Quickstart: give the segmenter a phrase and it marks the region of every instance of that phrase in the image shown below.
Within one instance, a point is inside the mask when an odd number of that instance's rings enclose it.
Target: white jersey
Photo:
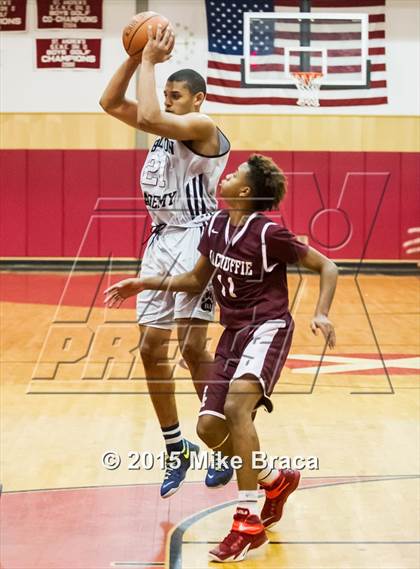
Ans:
[[[219,139],[219,153],[214,156],[207,156],[199,154],[192,150],[189,143],[165,138],[157,138],[149,152],[141,172],[140,183],[147,208],[151,216],[153,225],[163,224],[178,227],[188,227],[200,225],[217,209],[216,192],[217,184],[226,165],[230,150],[230,143],[223,133],[218,129]]]

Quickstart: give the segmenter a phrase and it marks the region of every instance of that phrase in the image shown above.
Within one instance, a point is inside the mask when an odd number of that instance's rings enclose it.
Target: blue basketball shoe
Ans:
[[[207,474],[205,480],[205,484],[208,488],[215,489],[221,487],[225,485],[232,479],[234,471],[230,463],[230,458],[225,461],[228,465],[226,468],[222,460],[215,459],[213,465],[208,466]]]
[[[167,498],[174,494],[180,487],[184,481],[187,472],[191,464],[191,453],[199,454],[199,446],[192,443],[185,439],[183,441],[183,449],[180,453],[176,452],[166,456],[165,467],[165,473],[164,480],[161,486],[160,492],[161,498]]]

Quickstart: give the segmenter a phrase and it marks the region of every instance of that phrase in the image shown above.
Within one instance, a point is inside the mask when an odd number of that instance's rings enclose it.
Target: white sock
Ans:
[[[269,465],[266,468],[261,470],[258,475],[258,482],[263,486],[268,486],[270,485],[278,478],[279,474],[279,470]]]
[[[246,509],[249,511],[250,515],[258,515],[258,490],[247,490],[243,491],[239,491],[238,496],[238,501],[237,508]]]

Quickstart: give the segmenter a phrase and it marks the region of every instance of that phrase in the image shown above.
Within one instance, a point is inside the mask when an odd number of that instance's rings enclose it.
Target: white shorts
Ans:
[[[140,277],[175,275],[191,271],[194,267],[200,255],[198,248],[202,232],[200,227],[181,228],[177,227],[165,227],[161,233],[150,237],[142,261],[140,273]],[[141,292],[137,297],[137,318],[139,324],[168,329],[172,328],[175,320],[196,318],[207,321],[214,321],[215,304],[211,286],[198,296],[183,292],[175,292],[148,290]]]

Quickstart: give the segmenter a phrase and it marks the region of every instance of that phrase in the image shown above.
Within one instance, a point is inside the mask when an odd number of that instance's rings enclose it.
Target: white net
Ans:
[[[310,106],[319,107],[319,93],[322,80],[322,73],[304,72],[294,72],[293,77],[298,91],[299,97],[297,101],[297,105],[302,106]]]

